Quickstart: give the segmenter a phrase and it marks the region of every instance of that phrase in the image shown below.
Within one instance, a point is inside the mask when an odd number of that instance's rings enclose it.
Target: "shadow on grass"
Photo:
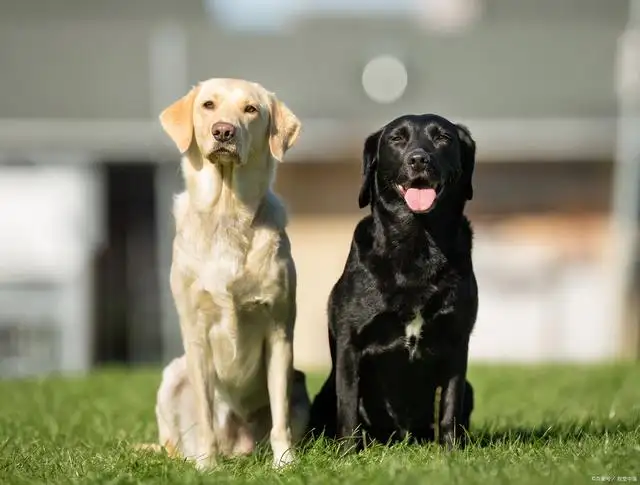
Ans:
[[[513,445],[545,445],[551,443],[557,443],[578,442],[585,439],[595,440],[627,434],[636,433],[640,434],[640,422],[611,421],[605,424],[586,421],[582,423],[545,423],[531,427],[520,426],[516,427],[490,428],[473,428],[468,436],[467,446],[475,448],[503,447]],[[321,435],[316,437],[308,436],[302,441],[308,448],[320,444],[320,448],[330,447],[339,450],[339,440]],[[392,440],[388,443],[374,441],[368,442],[367,446],[400,444],[404,441],[410,444],[417,444],[426,445],[433,444],[433,441],[423,441],[416,443],[408,437],[403,440]]]
[[[511,444],[546,444],[551,442],[578,441],[586,438],[597,439],[613,435],[636,432],[640,432],[640,424],[625,422],[612,422],[605,425],[587,422],[583,424],[544,424],[533,427],[515,427],[499,429],[472,429],[469,436],[469,442],[471,446],[480,447],[488,447]]]

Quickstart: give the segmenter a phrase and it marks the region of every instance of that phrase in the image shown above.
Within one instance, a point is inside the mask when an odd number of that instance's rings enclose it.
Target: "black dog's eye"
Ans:
[[[446,142],[451,140],[451,136],[447,133],[440,133],[435,136],[436,141]]]
[[[390,142],[391,141],[398,142],[403,140],[403,137],[399,135],[396,134],[389,137]]]
[[[213,101],[205,101],[202,105],[202,107],[206,109],[211,110],[215,108],[215,103],[214,105]]]
[[[246,114],[247,113],[256,113],[258,110],[255,106],[251,105],[247,105],[244,110]]]

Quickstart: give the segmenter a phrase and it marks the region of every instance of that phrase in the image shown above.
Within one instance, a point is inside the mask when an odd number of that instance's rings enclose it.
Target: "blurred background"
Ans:
[[[299,275],[296,365],[306,370],[329,365],[325,308],[329,290],[343,269],[355,223],[367,213],[357,209],[363,137],[404,112],[434,112],[469,126],[478,146],[474,199],[467,208],[476,230],[474,259],[480,288],[480,310],[470,349],[472,361],[591,361],[638,357],[640,349],[640,257],[638,240],[640,215],[640,3],[636,0],[277,0],[0,0],[0,377],[87,370],[102,363],[159,364],[183,352],[168,281],[173,233],[172,195],[181,190],[177,150],[161,131],[156,115],[198,81],[212,77],[237,77],[258,81],[281,97],[303,122],[302,136],[279,168],[277,186],[291,213],[289,232]]]

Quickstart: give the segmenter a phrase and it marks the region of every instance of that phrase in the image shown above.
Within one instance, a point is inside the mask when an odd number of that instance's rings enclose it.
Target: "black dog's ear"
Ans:
[[[368,136],[364,143],[363,156],[363,179],[361,188],[359,194],[359,207],[363,208],[371,203],[373,190],[373,183],[378,154],[379,140],[383,130],[380,130]]]
[[[460,143],[462,170],[461,182],[466,199],[470,201],[473,197],[473,189],[472,180],[475,163],[476,145],[468,128],[461,124],[456,124]]]

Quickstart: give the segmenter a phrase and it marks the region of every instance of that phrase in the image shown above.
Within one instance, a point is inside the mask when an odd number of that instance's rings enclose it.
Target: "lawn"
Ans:
[[[97,372],[86,378],[0,382],[0,484],[51,484],[74,483],[141,484],[174,484],[275,483],[397,485],[456,483],[492,485],[502,483],[584,484],[610,477],[618,484],[622,481],[640,483],[640,365],[620,364],[605,366],[547,366],[539,367],[471,366],[470,377],[476,388],[477,407],[472,419],[472,445],[462,452],[447,453],[435,446],[413,446],[402,444],[391,447],[375,446],[361,453],[341,458],[333,446],[322,441],[310,445],[299,454],[299,464],[282,472],[271,471],[268,450],[263,450],[254,457],[224,461],[215,472],[199,473],[189,464],[157,454],[131,451],[131,443],[155,440],[156,430],[153,411],[155,391],[161,373],[156,369],[135,370],[111,369]],[[315,393],[323,379],[321,375],[309,379],[310,392]]]

